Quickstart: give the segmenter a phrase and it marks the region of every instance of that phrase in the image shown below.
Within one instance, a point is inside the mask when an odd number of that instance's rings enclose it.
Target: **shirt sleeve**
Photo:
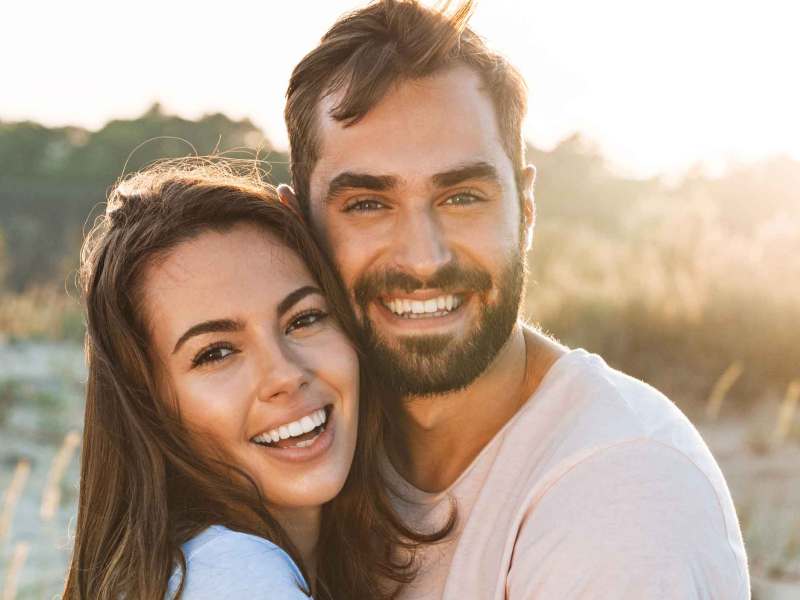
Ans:
[[[182,600],[230,600],[246,598],[250,600],[309,600],[306,584],[298,568],[291,559],[281,548],[266,540],[255,536],[232,531],[227,531],[195,550],[188,558]],[[168,597],[172,598],[180,580],[173,576]]]
[[[563,599],[598,600],[612,598],[622,600],[660,599],[671,600],[746,600],[750,598],[746,559],[743,546],[737,547],[738,527],[732,505],[728,509],[708,478],[686,455],[667,445],[650,440],[639,440],[619,444],[598,452],[569,469],[529,511],[519,531],[507,580],[507,600],[530,600]]]

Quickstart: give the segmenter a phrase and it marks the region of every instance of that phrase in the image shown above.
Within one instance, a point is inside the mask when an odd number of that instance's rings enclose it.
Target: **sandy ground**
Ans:
[[[16,473],[17,480],[24,479],[20,497],[13,507],[0,504],[0,594],[13,583],[9,573],[15,561],[22,566],[16,574],[17,598],[51,598],[60,592],[69,555],[69,530],[74,522],[78,475],[77,454],[71,456],[57,489],[60,497],[55,514],[42,517],[42,504],[54,460],[69,431],[79,431],[82,417],[82,390],[85,374],[81,349],[77,345],[39,343],[35,344],[0,344],[0,499],[6,498]],[[754,408],[751,414],[708,422],[698,417],[696,423],[718,461],[728,481],[741,522],[750,561],[754,600],[800,600],[800,440],[791,438],[785,443],[776,444],[773,434],[777,406],[765,405]],[[22,459],[31,466],[28,475],[18,467]],[[10,525],[2,532],[4,513]]]

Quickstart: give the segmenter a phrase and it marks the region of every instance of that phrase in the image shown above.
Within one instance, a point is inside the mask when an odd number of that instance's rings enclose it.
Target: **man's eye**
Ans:
[[[472,193],[458,193],[447,198],[443,203],[443,205],[464,206],[474,204],[482,201],[483,199]]]
[[[293,318],[286,330],[287,334],[294,331],[310,327],[326,319],[329,315],[323,311],[317,310],[311,310],[302,313]]]
[[[355,201],[344,207],[344,212],[352,213],[377,211],[385,208],[385,205],[380,201],[373,199],[365,199],[361,200]]]
[[[236,353],[236,350],[227,344],[218,344],[206,348],[200,351],[192,360],[192,368],[221,361]]]

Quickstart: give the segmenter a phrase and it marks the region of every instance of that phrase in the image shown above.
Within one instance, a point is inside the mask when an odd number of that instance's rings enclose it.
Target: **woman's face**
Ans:
[[[351,465],[356,440],[358,404],[358,363],[356,353],[328,311],[325,299],[299,256],[270,233],[251,225],[240,225],[223,233],[210,231],[180,245],[145,270],[144,299],[150,334],[163,370],[163,381],[176,398],[182,421],[191,432],[195,446],[210,443],[223,450],[227,458],[254,478],[268,504],[276,508],[312,507],[328,502],[341,490]]]

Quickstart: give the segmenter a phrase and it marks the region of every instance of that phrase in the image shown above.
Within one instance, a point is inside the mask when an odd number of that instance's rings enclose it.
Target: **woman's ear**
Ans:
[[[281,202],[299,212],[301,210],[293,188],[287,184],[280,184],[277,188],[277,193]]]

